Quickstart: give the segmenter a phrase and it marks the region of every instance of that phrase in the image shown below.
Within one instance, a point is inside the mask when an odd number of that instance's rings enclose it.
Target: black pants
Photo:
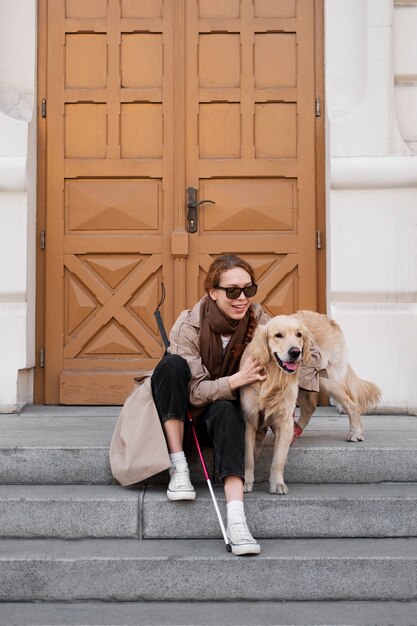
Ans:
[[[236,401],[218,400],[208,405],[198,419],[197,428],[200,444],[214,447],[216,467],[221,480],[230,475],[236,475],[244,479],[245,425],[244,417]],[[151,379],[152,392],[157,410],[162,423],[169,419],[179,419],[188,422],[187,413],[189,405],[189,384],[191,373],[186,360],[179,356],[167,354],[160,362],[155,369]]]

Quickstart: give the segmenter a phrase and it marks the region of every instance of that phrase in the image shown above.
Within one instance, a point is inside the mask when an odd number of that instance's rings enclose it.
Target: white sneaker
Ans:
[[[187,464],[180,464],[180,465],[171,467],[169,470],[170,476],[170,480],[167,491],[167,498],[172,501],[187,500],[195,500],[196,496],[195,490],[191,483],[190,478],[189,469]]]
[[[227,527],[227,536],[228,536],[233,554],[237,555],[258,554],[261,552],[261,548],[257,541],[254,539],[249,530],[245,520],[238,520],[240,521],[228,522]]]

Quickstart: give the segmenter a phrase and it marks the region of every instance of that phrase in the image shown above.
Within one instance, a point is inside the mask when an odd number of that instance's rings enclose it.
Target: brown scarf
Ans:
[[[208,296],[201,302],[200,315],[200,352],[203,364],[208,370],[212,380],[225,376],[229,376],[237,372],[240,358],[235,356],[235,352],[234,348],[241,346],[245,343],[249,318],[249,309],[243,319],[239,320],[232,320],[224,315],[217,306],[216,302]],[[229,342],[224,353],[221,339],[221,335],[227,336],[231,335]]]

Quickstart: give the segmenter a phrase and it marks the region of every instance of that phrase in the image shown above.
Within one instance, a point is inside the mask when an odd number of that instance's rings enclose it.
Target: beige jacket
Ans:
[[[217,400],[233,400],[235,396],[228,383],[228,377],[223,377],[212,381],[208,371],[202,363],[199,346],[201,300],[191,311],[183,311],[175,322],[171,331],[169,353],[179,355],[186,359],[191,371],[190,392],[190,404],[197,407],[204,406]],[[253,304],[255,311],[255,316],[258,323],[263,325],[270,319],[259,304]]]

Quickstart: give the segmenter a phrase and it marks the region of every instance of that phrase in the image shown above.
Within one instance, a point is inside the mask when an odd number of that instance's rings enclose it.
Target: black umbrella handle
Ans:
[[[165,287],[163,283],[161,283],[162,293],[160,301],[154,313],[154,314],[160,334],[164,344],[166,350],[169,346],[169,341],[164,325],[161,314],[159,310],[165,299],[166,293]]]

